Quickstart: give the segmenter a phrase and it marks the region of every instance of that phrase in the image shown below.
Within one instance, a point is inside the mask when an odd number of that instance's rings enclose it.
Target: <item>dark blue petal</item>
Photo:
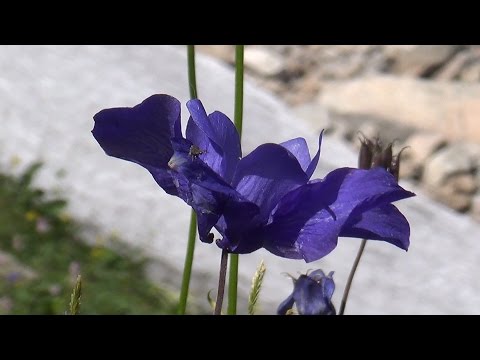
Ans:
[[[168,162],[168,166],[171,170],[184,176],[190,182],[196,182],[213,190],[217,189],[223,192],[224,191],[234,192],[236,191],[215,172],[197,156],[192,156],[190,152],[193,144],[189,141],[185,139],[172,139],[171,143],[174,149],[174,153]]]
[[[198,228],[200,240],[204,242],[211,242],[209,235],[213,226],[219,229],[218,224],[226,224],[219,231],[223,238],[216,244],[221,248],[227,250],[231,253],[249,253],[259,249],[263,246],[263,242],[261,238],[255,235],[254,229],[256,229],[255,220],[259,213],[258,207],[254,204],[245,200],[237,193],[233,193],[226,189],[222,189],[217,187],[214,189],[191,183],[193,201],[191,204],[197,214],[198,222]]]
[[[317,152],[312,160],[311,160],[309,151],[308,146],[304,138],[299,137],[282,143],[280,145],[290,151],[297,159],[304,172],[305,172],[308,178],[310,178],[314,172],[317,166],[319,159],[322,139],[323,133],[323,129],[319,136],[319,146]]]
[[[302,274],[297,280],[295,284],[293,296],[299,315],[323,315],[329,312],[328,299],[325,298],[322,285],[309,277]]]
[[[245,202],[237,201],[235,202],[230,202],[228,208],[224,210],[223,217],[221,217],[215,227],[224,238],[217,244],[220,248],[225,249],[232,253],[241,254],[246,254],[257,250],[263,247],[263,243],[262,228],[263,223],[259,214],[259,207],[250,202]]]
[[[247,228],[253,217],[259,213],[258,207],[246,199],[209,167],[198,157],[191,156],[189,150],[192,145],[187,139],[173,139],[172,144],[175,151],[174,154],[168,163],[169,168],[179,181],[175,183],[180,185],[177,189],[181,198],[189,205],[193,207],[198,217],[198,228],[201,241],[209,242],[211,239],[208,238],[209,232],[222,216],[225,218],[225,227],[236,234],[241,234],[240,230]]]
[[[308,275],[302,275],[296,280],[294,280],[294,292],[278,307],[277,314],[284,315],[295,303],[299,314],[302,315],[335,315],[336,313],[335,307],[331,301],[335,287],[333,279],[333,272],[330,272],[326,277],[323,271],[320,269],[314,271]]]
[[[395,245],[407,251],[409,245],[410,227],[408,221],[400,211],[393,204],[386,204],[361,213],[357,219],[354,214],[349,221],[344,225],[339,236],[349,237],[364,238],[374,240],[382,240]]]
[[[227,202],[223,210],[223,215],[216,224],[215,227],[223,237],[217,244],[220,248],[225,249],[232,253],[241,254],[245,254],[250,253],[263,247],[263,229],[264,221],[260,215],[260,208],[255,204],[248,201],[242,197],[233,201]]]
[[[328,276],[324,276],[321,280],[321,282],[323,290],[324,297],[330,301],[333,295],[335,288],[335,284],[332,277],[334,272],[330,272]]]
[[[200,100],[196,99],[193,99],[188,101],[186,105],[191,115],[192,120],[203,133],[212,141],[220,145],[222,141],[222,139],[218,137],[217,131],[213,125],[209,120],[206,112]]]
[[[183,194],[188,193],[188,184],[183,176],[179,176],[170,170],[166,170],[162,168],[158,168],[150,166],[145,166],[149,171],[159,186],[167,193],[171,195],[178,196],[185,200]]]
[[[220,112],[214,112],[207,117],[199,100],[192,100],[190,107],[198,110],[194,111],[196,122],[192,116],[187,124],[186,137],[189,140],[204,152],[200,157],[202,160],[229,183],[230,183],[237,165],[241,157],[241,148],[239,135],[234,125],[227,116]],[[195,101],[200,103],[196,105]]]
[[[292,294],[280,304],[277,310],[277,315],[286,315],[286,314],[293,306],[295,301],[292,292]]]
[[[297,159],[300,165],[305,172],[307,170],[311,162],[308,146],[305,139],[301,137],[292,139],[285,142],[278,144],[290,151]]]
[[[310,163],[306,171],[307,177],[310,179],[314,172],[317,166],[319,160],[321,148],[322,139],[324,130],[323,129],[319,136],[319,142],[318,149],[316,154]]]
[[[314,271],[313,271],[309,274],[308,275],[309,277],[318,282],[320,282],[323,278],[327,277],[326,276],[323,271],[324,270],[319,269]]]
[[[145,100],[140,104],[132,108],[120,108],[104,109],[94,116],[95,124],[92,134],[107,154],[119,158],[137,163],[147,168],[160,186],[169,194],[178,195],[177,188],[174,183],[174,178],[166,165],[174,152],[170,141],[171,137],[181,137],[180,120],[180,104],[178,100],[168,95],[153,95]]]
[[[156,168],[167,168],[167,163],[174,152],[169,139],[178,135],[178,131],[180,124],[180,104],[178,100],[168,95],[153,95],[145,100],[140,104],[132,108],[117,108],[105,109],[94,115],[95,125],[92,131],[94,137],[108,155],[134,162],[144,166],[150,166]]]
[[[197,224],[200,241],[210,243],[212,239],[209,238],[210,231],[217,222],[221,215],[220,208],[221,206],[222,196],[216,193],[194,183],[190,184],[191,200],[190,204],[197,214]]]
[[[237,169],[232,184],[245,198],[258,205],[260,209],[261,214],[264,219],[268,218],[272,210],[281,198],[290,191],[304,184],[308,181],[307,177],[297,160],[290,152],[280,145],[274,144],[263,144],[241,160],[238,164]]]
[[[273,213],[272,220],[265,231],[265,248],[277,255],[290,258],[303,258],[307,262],[317,260],[326,255],[336,247],[337,241],[343,226],[355,210],[354,217],[358,216],[358,211],[367,211],[375,207],[415,195],[400,187],[393,176],[383,169],[379,168],[368,170],[342,168],[333,171],[322,181],[306,184],[288,193],[279,203]]]

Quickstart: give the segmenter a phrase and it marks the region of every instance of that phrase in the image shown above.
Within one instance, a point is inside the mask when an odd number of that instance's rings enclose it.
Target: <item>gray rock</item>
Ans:
[[[413,179],[417,180],[421,177],[421,172],[418,167],[414,165],[414,164],[410,159],[406,158],[404,158],[402,153],[402,158],[401,160],[399,174],[399,178],[404,179],[412,178]],[[408,150],[404,152],[404,153],[408,151]]]
[[[437,133],[431,132],[418,132],[409,137],[405,142],[405,145],[409,147],[408,151],[405,152],[405,156],[412,159],[413,162],[417,165],[421,165],[435,152],[448,143],[445,137]]]
[[[282,70],[284,66],[284,62],[282,58],[273,52],[261,47],[246,47],[244,54],[244,61],[245,67],[251,70],[260,75],[268,77],[273,76],[277,74]]]
[[[235,53],[234,46],[230,45],[199,45],[195,47],[198,51],[213,57],[220,59],[229,64],[234,64],[235,60]]]
[[[178,97],[184,105],[188,97],[185,51],[183,47],[161,46],[2,46],[0,53],[0,116],[3,120],[0,135],[0,164],[7,168],[13,155],[20,156],[23,165],[39,157],[46,162],[36,184],[48,188],[57,187],[69,198],[69,210],[72,216],[92,226],[87,229],[92,236],[106,236],[114,232],[134,246],[139,247],[153,259],[150,268],[150,276],[161,285],[178,291],[184,257],[190,210],[182,201],[167,195],[155,184],[148,172],[137,165],[106,156],[90,134],[93,124],[92,116],[102,108],[117,106],[133,106],[154,93],[167,93]],[[480,251],[478,244],[479,224],[473,220],[433,201],[420,189],[407,182],[401,182],[404,187],[417,193],[417,197],[397,203],[411,224],[411,246],[407,253],[385,242],[369,241],[354,282],[346,312],[352,314],[453,314],[480,313],[480,284],[478,280]],[[273,313],[278,305],[292,290],[291,280],[281,274],[286,272],[296,275],[309,269],[335,270],[336,289],[333,300],[338,307],[348,274],[359,244],[359,239],[340,239],[338,247],[327,257],[313,263],[278,258],[263,250],[240,257],[239,312],[244,313],[252,275],[261,259],[265,260],[267,270],[264,287],[260,295],[260,308],[262,313]],[[247,81],[245,85],[244,140],[244,154],[266,141],[280,142],[293,137],[304,136],[314,152],[320,126],[293,115],[284,103]],[[199,94],[208,111],[220,110],[232,117],[234,75],[231,68],[210,58],[197,54]],[[192,299],[208,308],[206,292],[217,287],[219,252],[218,247],[197,242],[192,282]],[[357,157],[351,145],[327,135],[323,140],[320,166],[314,177],[322,177],[335,167],[356,166]],[[61,179],[54,175],[62,168],[67,173]],[[188,118],[183,104],[183,119]]]
[[[359,143],[358,138],[361,132],[368,136],[373,137],[379,135],[385,143],[394,141],[397,145],[399,141],[404,142],[411,134],[415,132],[414,128],[406,126],[402,126],[396,123],[387,121],[367,115],[347,115],[333,111],[329,111],[325,106],[315,101],[309,103],[293,107],[294,113],[310,121],[314,124],[318,122],[326,125],[322,128],[330,129],[332,134],[336,134],[338,138],[346,139],[353,142],[357,147]]]
[[[434,154],[426,160],[422,179],[424,186],[433,197],[454,209],[460,211],[465,211],[469,209],[472,204],[472,195],[478,187],[477,181],[474,174],[477,165],[476,163],[477,155],[480,150],[476,144],[461,143],[457,143],[446,147]]]
[[[317,96],[319,91],[321,87],[320,80],[316,73],[310,73],[299,79],[292,84],[292,88],[287,91],[285,91],[283,95],[286,102],[293,106],[311,101]]]
[[[477,187],[473,175],[465,173],[461,174],[454,174],[449,177],[440,184],[434,187],[429,184],[423,184],[427,190],[434,198],[450,207],[451,208],[461,212],[468,210],[472,204],[472,195]]]
[[[480,222],[480,193],[477,193],[472,199],[471,213],[473,218],[477,221]]]
[[[303,121],[307,121],[310,125],[318,129],[324,129],[328,132],[332,132],[335,127],[336,123],[333,122],[327,110],[322,106],[317,103],[308,103],[292,108],[293,114],[298,117],[303,119]]]
[[[364,136],[369,139],[373,139],[378,138],[384,143],[389,143],[389,139],[386,139],[381,133],[381,131],[378,126],[377,126],[372,122],[365,122],[359,126],[357,132],[358,136],[354,136],[352,140],[355,147],[358,151],[360,149],[361,143],[358,139],[363,137]]]
[[[319,45],[316,49],[316,53],[311,55],[312,63],[311,70],[318,74],[321,79],[344,79],[356,76],[368,72],[377,71],[383,67],[384,57],[381,53],[381,47],[377,45]]]
[[[480,169],[480,143],[464,142],[458,144],[461,150],[464,154],[470,161],[476,169]]]
[[[463,193],[469,195],[473,194],[477,189],[477,184],[476,184],[474,176],[471,174],[457,174],[459,175],[455,175],[448,179],[447,183],[451,186],[458,192]]]
[[[440,80],[453,80],[457,78],[466,64],[470,61],[471,57],[471,52],[464,50],[466,51],[461,51],[457,53],[450,59],[448,63],[443,66],[435,75],[435,79]]]
[[[402,167],[401,169],[403,176],[411,176],[420,177],[422,173],[423,167],[428,158],[436,151],[447,144],[445,137],[440,134],[432,132],[425,132],[421,131],[414,134],[405,141],[403,145],[409,147],[405,149],[402,155]]]
[[[455,140],[480,142],[480,123],[477,118],[480,111],[480,84],[453,83],[439,82],[389,76],[372,76],[353,80],[324,83],[318,101],[331,111],[352,116],[370,116],[374,118],[389,120],[393,122],[443,134],[448,140]]]
[[[464,147],[459,144],[454,144],[440,150],[429,158],[425,163],[423,178],[423,181],[427,187],[431,187],[434,188],[443,185],[451,175],[465,173],[471,173],[474,168],[474,165],[470,157],[465,154]]]
[[[384,49],[387,59],[392,62],[392,71],[395,73],[416,76],[420,76],[425,74],[430,71],[435,67],[444,63],[448,60],[458,51],[459,47],[458,45],[387,45]]]
[[[477,60],[477,62],[471,64],[465,67],[461,72],[459,76],[460,80],[467,82],[478,82],[480,79],[480,64]]]

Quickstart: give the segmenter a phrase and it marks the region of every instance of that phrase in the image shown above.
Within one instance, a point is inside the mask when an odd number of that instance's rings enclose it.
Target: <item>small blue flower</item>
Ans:
[[[12,283],[16,283],[22,279],[22,273],[18,271],[14,271],[7,274],[6,277],[7,282]]]
[[[334,306],[331,301],[335,289],[335,285],[332,277],[334,272],[330,272],[327,277],[320,269],[314,271],[308,275],[300,275],[299,279],[294,279],[294,289],[291,295],[284,301],[280,304],[277,310],[277,315],[286,315],[288,311],[292,309],[295,303],[297,310],[299,315],[335,315],[336,311]]]
[[[239,134],[230,119],[218,110],[208,115],[199,99],[189,100],[186,105],[190,113],[185,138],[181,132],[179,100],[167,95],[154,95],[132,108],[115,108],[102,110],[94,116],[95,124],[92,134],[108,155],[137,163],[146,168],[161,187],[169,194],[178,196],[194,209],[198,218],[198,231],[201,242],[213,242],[211,231],[214,226],[222,236],[216,245],[232,253],[249,253],[263,247],[278,256],[313,261],[325,256],[336,247],[339,236],[356,237],[387,241],[406,250],[409,244],[409,223],[391,202],[415,195],[400,187],[393,176],[381,168],[367,170],[343,168],[332,171],[322,180],[310,180],[319,160],[322,133],[319,138],[319,148],[312,159],[305,140],[299,137],[280,144],[269,143],[261,145],[248,155],[242,158]]]

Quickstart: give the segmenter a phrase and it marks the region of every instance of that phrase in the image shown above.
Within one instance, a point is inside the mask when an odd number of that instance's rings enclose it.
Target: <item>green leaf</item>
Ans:
[[[21,188],[26,188],[30,185],[31,185],[33,179],[42,166],[43,164],[40,162],[35,162],[26,169],[23,173],[20,178],[19,184]]]

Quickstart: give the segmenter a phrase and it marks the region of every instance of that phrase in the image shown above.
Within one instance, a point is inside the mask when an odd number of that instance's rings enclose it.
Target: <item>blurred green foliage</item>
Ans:
[[[144,275],[145,260],[139,260],[138,256],[122,257],[119,253],[133,250],[114,251],[104,246],[110,240],[98,241],[93,247],[86,244],[80,237],[81,226],[67,216],[66,209],[66,201],[48,194],[32,185],[32,181],[42,164],[35,163],[19,176],[0,174],[0,251],[11,256],[24,267],[33,271],[26,275],[22,271],[11,271],[0,263],[0,313],[19,314],[64,314],[68,308],[72,289],[78,274],[82,274],[82,294],[80,314],[162,314],[175,313],[176,302],[172,295],[149,282]]]

